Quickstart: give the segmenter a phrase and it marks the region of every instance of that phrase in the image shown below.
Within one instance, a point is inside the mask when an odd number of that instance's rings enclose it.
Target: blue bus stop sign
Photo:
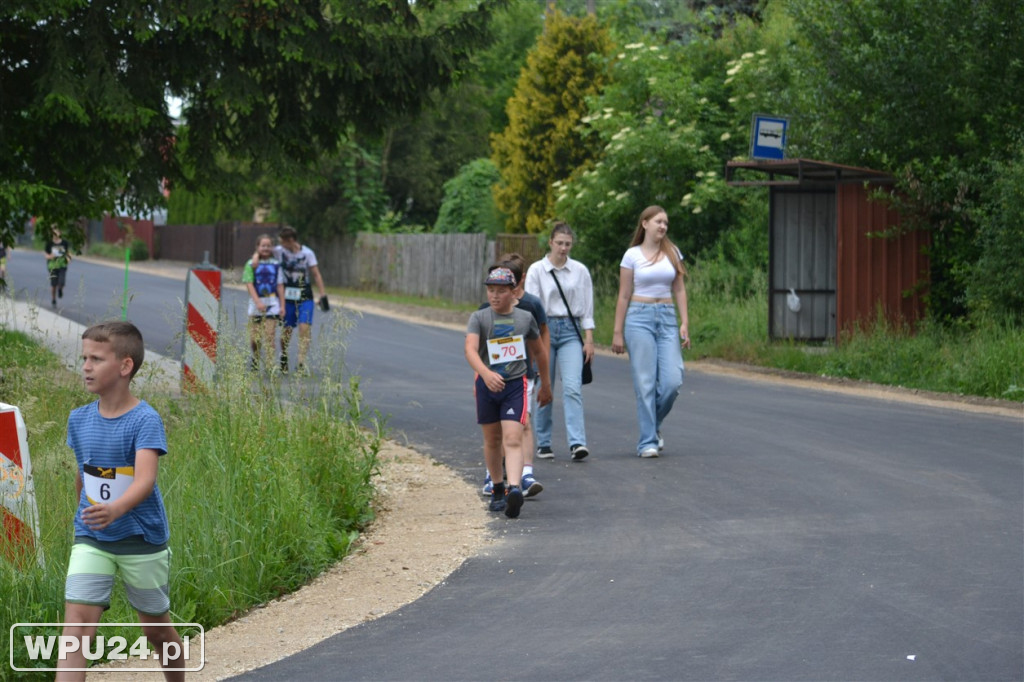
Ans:
[[[751,139],[751,151],[750,156],[755,159],[781,160],[785,158],[785,149],[788,125],[788,119],[783,117],[776,117],[759,114],[754,114],[753,119]]]

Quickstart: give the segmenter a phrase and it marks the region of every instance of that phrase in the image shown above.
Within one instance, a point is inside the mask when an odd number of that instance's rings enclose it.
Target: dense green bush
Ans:
[[[444,186],[444,197],[434,229],[435,232],[448,233],[462,233],[483,232],[492,237],[502,230],[504,219],[495,204],[492,189],[500,180],[500,174],[491,159],[483,158],[472,161],[465,165],[456,176],[446,182]]]

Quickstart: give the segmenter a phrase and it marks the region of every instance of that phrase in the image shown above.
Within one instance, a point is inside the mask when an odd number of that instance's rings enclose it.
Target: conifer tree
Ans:
[[[552,214],[555,196],[551,183],[565,178],[597,156],[600,142],[595,137],[585,138],[579,130],[580,120],[587,113],[586,98],[599,94],[607,79],[607,56],[614,46],[607,32],[599,26],[595,17],[569,17],[557,11],[547,15],[545,30],[527,58],[527,63],[520,75],[515,92],[507,106],[509,123],[505,130],[492,137],[492,157],[500,172],[502,180],[495,188],[495,202],[508,217],[506,228],[512,232],[540,232]]]

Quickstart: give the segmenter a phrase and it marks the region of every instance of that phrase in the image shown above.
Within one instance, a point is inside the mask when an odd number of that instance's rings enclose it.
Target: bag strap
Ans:
[[[555,274],[554,270],[549,271],[555,282],[569,317],[573,324],[575,330],[582,344],[584,343],[582,335],[570,308],[565,295],[560,285],[560,282]]]

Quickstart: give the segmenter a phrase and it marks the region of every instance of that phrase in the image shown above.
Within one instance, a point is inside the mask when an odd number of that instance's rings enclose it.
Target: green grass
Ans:
[[[173,620],[213,626],[231,619],[254,606],[296,589],[345,556],[360,530],[373,518],[373,480],[382,433],[379,421],[364,414],[357,379],[345,382],[329,368],[316,382],[280,381],[280,376],[256,376],[245,368],[249,356],[242,339],[225,339],[219,370],[217,391],[197,392],[176,399],[156,393],[141,393],[163,416],[168,438],[168,455],[161,458],[159,480],[171,526]],[[5,633],[15,622],[56,622],[62,620],[65,572],[72,539],[70,526],[74,511],[74,455],[64,443],[69,410],[94,400],[75,375],[62,369],[57,358],[19,334],[0,329],[0,354],[5,358],[0,400],[20,407],[28,429],[45,564],[16,566],[0,560],[0,625]],[[136,619],[118,584],[111,610],[104,615],[104,622],[132,622]],[[2,679],[9,675],[9,637],[1,638]],[[51,673],[27,676],[51,680]]]
[[[807,343],[769,339],[767,279],[763,272],[742,273],[713,262],[691,267],[687,287],[692,346],[685,359],[715,359],[795,371],[814,375],[845,378],[916,389],[1024,402],[1024,330],[1008,321],[988,319],[949,327],[923,322],[915,332],[876,322],[836,344]],[[610,346],[617,287],[615,278],[599,270],[594,273],[596,342]]]

